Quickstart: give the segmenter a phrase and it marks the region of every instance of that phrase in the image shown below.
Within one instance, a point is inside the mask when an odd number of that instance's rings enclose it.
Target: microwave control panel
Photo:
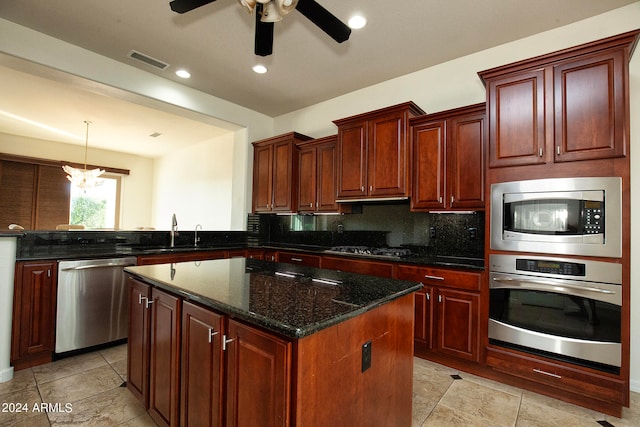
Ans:
[[[584,213],[584,225],[583,234],[604,234],[604,210],[602,202],[592,201],[584,201],[583,211]]]

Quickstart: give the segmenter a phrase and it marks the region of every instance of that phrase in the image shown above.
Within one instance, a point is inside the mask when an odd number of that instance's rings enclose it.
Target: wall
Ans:
[[[155,172],[153,181],[152,222],[157,230],[169,230],[171,226],[171,217],[174,212],[178,218],[179,229],[193,230],[198,223],[206,230],[232,230],[232,215],[233,165],[235,141],[233,132],[228,135],[209,140],[155,160]]]
[[[274,134],[294,130],[315,137],[320,137],[336,133],[336,128],[331,121],[378,108],[412,100],[428,113],[485,101],[485,90],[476,72],[498,66],[640,28],[640,2],[579,22],[457,59],[372,86],[275,118]],[[630,63],[631,130],[630,159],[632,165],[640,162],[640,82],[640,52],[636,52]],[[640,233],[632,222],[631,273],[631,325],[640,325]],[[638,218],[633,213],[640,211],[640,172],[632,167],[631,185],[632,191],[632,218]],[[631,326],[631,361],[640,360],[640,328]],[[631,389],[640,392],[640,363],[631,363]],[[425,43],[424,49],[428,50],[429,44]]]
[[[105,150],[90,148],[88,152],[88,162],[102,166],[131,170],[130,175],[124,177],[122,181],[120,229],[129,229],[150,225],[152,206],[151,194],[149,190],[152,186],[153,181],[154,165],[152,159],[138,156]],[[0,152],[16,155],[55,160],[61,160],[80,163],[84,163],[84,146],[65,144],[51,141],[28,138],[14,135],[0,134]]]

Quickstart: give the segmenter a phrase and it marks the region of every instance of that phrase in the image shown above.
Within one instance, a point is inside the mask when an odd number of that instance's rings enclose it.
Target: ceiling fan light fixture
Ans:
[[[238,0],[238,1],[249,14],[252,14],[255,8],[256,4],[256,0]]]
[[[252,66],[252,70],[256,73],[259,74],[263,74],[267,73],[268,70],[266,66],[259,64]]]
[[[364,27],[366,25],[367,21],[365,17],[361,15],[353,15],[348,21],[347,25],[352,29],[360,29]]]
[[[279,8],[277,4],[273,1],[268,1],[270,2],[265,3],[263,8],[262,15],[260,19],[261,21],[266,23],[271,22],[277,22],[281,21],[283,17]]]

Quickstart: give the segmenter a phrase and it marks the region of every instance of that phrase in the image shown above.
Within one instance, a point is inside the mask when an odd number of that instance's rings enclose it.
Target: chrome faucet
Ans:
[[[172,216],[172,222],[170,236],[170,246],[173,247],[175,246],[175,238],[178,234],[178,226],[176,217],[175,212]]]
[[[198,229],[202,230],[202,226],[199,224],[197,224],[195,228],[194,237],[194,246],[198,246],[200,239],[198,236]]]

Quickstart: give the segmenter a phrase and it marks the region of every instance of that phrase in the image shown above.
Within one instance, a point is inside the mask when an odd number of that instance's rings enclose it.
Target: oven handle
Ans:
[[[548,287],[553,287],[555,291],[563,291],[562,287],[581,291],[587,291],[610,295],[616,294],[616,292],[609,290],[599,288],[590,286],[576,285],[551,281],[539,280],[504,278],[499,278],[493,277],[492,280],[501,284],[501,287],[506,288],[513,287],[515,283],[518,287],[524,285],[528,288],[534,290],[548,290]],[[510,284],[502,286],[502,282]]]

